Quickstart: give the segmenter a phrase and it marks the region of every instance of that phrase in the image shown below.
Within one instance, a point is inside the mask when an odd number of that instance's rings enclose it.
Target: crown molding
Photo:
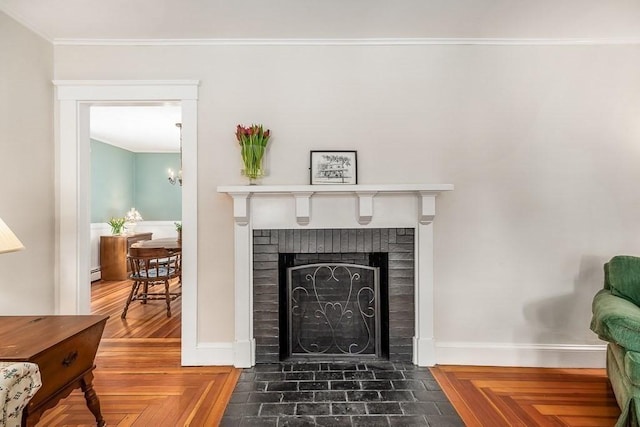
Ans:
[[[53,44],[57,46],[275,46],[279,45],[302,46],[403,46],[420,45],[472,45],[513,46],[563,46],[640,45],[640,38],[335,38],[312,38],[306,39],[284,38],[254,38],[250,39],[230,38],[221,38],[219,39],[54,39]]]

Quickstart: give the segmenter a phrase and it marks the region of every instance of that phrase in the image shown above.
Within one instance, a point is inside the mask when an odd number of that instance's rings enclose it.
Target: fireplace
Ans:
[[[287,229],[253,230],[253,335],[256,341],[255,363],[270,363],[293,357],[310,358],[361,356],[411,362],[413,354],[413,338],[415,334],[414,291],[415,265],[414,260],[415,232],[413,228],[355,229]],[[370,338],[373,342],[364,352],[360,346]],[[330,348],[312,347],[326,344],[327,340],[333,342]],[[332,330],[337,328],[344,336],[337,338]],[[312,342],[313,337],[322,339],[318,342]],[[342,284],[340,292],[335,288],[338,284]]]
[[[233,200],[235,255],[234,279],[235,313],[234,366],[249,367],[257,363],[268,363],[291,357],[307,357],[294,348],[293,337],[282,338],[281,331],[289,333],[293,320],[289,320],[286,271],[279,268],[283,258],[294,256],[293,264],[315,265],[328,262],[335,269],[337,264],[357,264],[363,267],[379,268],[380,282],[378,292],[378,318],[368,326],[379,329],[374,352],[363,357],[410,361],[420,366],[429,366],[435,364],[434,320],[433,229],[436,196],[441,192],[453,190],[453,185],[400,184],[396,185],[326,185],[220,186],[217,191],[230,195]],[[328,308],[323,315],[330,317],[329,311],[341,308],[336,301],[322,301]],[[388,266],[372,265],[371,257],[388,258]],[[353,257],[364,257],[362,261],[353,262]]]

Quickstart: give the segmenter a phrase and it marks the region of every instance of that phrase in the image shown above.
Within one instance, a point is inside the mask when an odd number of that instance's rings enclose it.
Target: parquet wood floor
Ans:
[[[167,319],[164,301],[151,301],[144,305],[134,301],[130,306],[126,319],[119,319],[131,288],[131,281],[102,281],[92,284],[92,314],[105,314],[111,316],[105,328],[103,338],[181,338],[181,299],[174,300],[171,304],[172,317]],[[178,290],[179,285],[175,282],[171,284],[171,292]]]
[[[96,282],[92,287],[92,312],[110,315],[96,358],[94,387],[100,399],[102,412],[108,426],[151,426],[156,427],[173,426],[217,426],[240,374],[240,370],[227,366],[203,367],[180,367],[180,298],[172,302],[172,317],[167,319],[164,301],[153,301],[143,305],[137,302],[132,303],[125,321],[119,317],[130,288],[130,281],[116,282]],[[95,426],[95,420],[87,408],[81,391],[75,391],[46,412],[37,425],[49,427],[78,427]]]
[[[459,366],[436,366],[430,370],[468,427],[537,426],[595,426],[610,427],[614,425],[620,413],[604,369],[569,369]]]

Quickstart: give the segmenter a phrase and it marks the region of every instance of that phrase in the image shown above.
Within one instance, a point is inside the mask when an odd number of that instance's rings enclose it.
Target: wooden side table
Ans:
[[[128,251],[133,243],[152,239],[152,232],[140,233],[126,235],[109,235],[100,237],[100,260],[101,276],[102,280],[127,280],[129,268],[127,261],[127,257]]]
[[[76,388],[82,389],[88,407],[95,417],[97,426],[101,427],[106,425],[100,410],[100,403],[92,384],[95,357],[108,316],[0,316],[0,361],[27,361],[35,363],[39,366],[43,386],[31,400],[23,411],[22,426],[35,426],[44,411],[56,405],[58,401],[67,396]]]

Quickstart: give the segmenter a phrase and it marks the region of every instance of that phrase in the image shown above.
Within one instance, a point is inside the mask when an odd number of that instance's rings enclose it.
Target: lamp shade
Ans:
[[[20,241],[4,222],[0,217],[0,254],[10,252],[16,251],[24,249],[23,245]]]

